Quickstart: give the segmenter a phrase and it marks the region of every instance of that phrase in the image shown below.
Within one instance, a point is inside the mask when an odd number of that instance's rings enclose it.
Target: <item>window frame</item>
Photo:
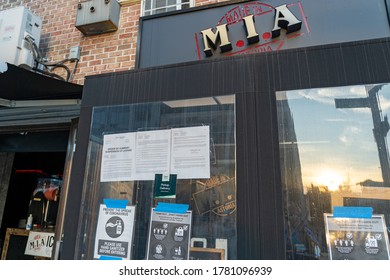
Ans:
[[[146,16],[158,14],[160,13],[156,13],[156,10],[161,9],[166,9],[170,8],[175,7],[175,10],[180,10],[182,9],[182,5],[189,4],[191,8],[195,6],[195,1],[193,0],[187,0],[189,1],[183,0],[176,0],[176,4],[172,5],[168,5],[159,7],[155,7],[156,5],[157,0],[142,0],[141,3],[141,16]],[[151,5],[150,9],[145,9],[145,4],[148,2],[146,1],[150,1]],[[165,1],[167,5],[168,0],[165,0]],[[149,14],[147,14],[145,13],[149,12]],[[165,11],[165,13],[167,12],[169,11]],[[153,6],[154,4],[154,8]]]

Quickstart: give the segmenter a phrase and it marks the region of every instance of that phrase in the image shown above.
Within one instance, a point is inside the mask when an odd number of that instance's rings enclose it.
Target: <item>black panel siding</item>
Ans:
[[[276,114],[275,91],[308,88],[342,86],[358,84],[390,82],[390,38],[299,49],[190,63],[186,63],[87,77],[83,93],[83,98],[78,139],[77,160],[73,167],[71,185],[73,189],[70,191],[67,220],[67,225],[62,258],[74,258],[75,250],[73,239],[79,238],[75,221],[79,212],[86,155],[92,106],[101,106],[204,97],[209,96],[236,94],[237,104],[237,197],[238,259],[285,259],[283,208],[279,160],[278,134]]]
[[[284,259],[284,247],[283,221],[279,158],[278,134],[274,126],[277,125],[273,97],[269,95],[261,95],[254,93],[237,96],[237,205],[238,255],[240,259]]]
[[[79,236],[78,228],[80,209],[82,207],[81,202],[84,179],[84,175],[86,163],[86,159],[88,148],[88,143],[92,111],[90,106],[81,110],[80,117],[81,121],[78,126],[76,139],[76,149],[74,155],[68,189],[68,196],[64,220],[63,231],[64,236],[59,258],[65,260],[70,260],[77,259],[76,254],[76,243],[78,240],[82,240],[82,236]]]

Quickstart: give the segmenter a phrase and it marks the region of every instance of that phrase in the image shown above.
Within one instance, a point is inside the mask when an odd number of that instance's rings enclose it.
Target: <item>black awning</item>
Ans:
[[[0,134],[11,133],[17,131],[54,130],[65,126],[69,127],[72,119],[77,118],[80,113],[80,108],[83,86],[63,81],[24,69],[11,64],[5,63],[0,61]]]
[[[55,99],[81,99],[83,86],[63,81],[42,75],[16,66],[11,64],[7,63],[7,70],[2,73],[0,71],[0,98],[11,100],[32,100]]]

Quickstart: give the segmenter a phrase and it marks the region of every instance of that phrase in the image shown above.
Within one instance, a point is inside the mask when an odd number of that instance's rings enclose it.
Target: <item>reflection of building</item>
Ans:
[[[312,235],[312,240],[317,243],[322,251],[326,251],[326,238],[324,228],[324,218],[323,213],[332,213],[331,197],[331,193],[327,187],[317,186],[312,185],[307,192],[306,197],[307,206],[309,213],[308,217],[309,225]]]
[[[390,192],[386,189],[390,187],[390,168],[389,155],[387,143],[387,134],[390,128],[387,116],[382,117],[382,110],[380,106],[379,93],[382,89],[384,85],[378,85],[374,86],[366,87],[367,93],[367,98],[339,99],[335,99],[336,108],[368,108],[371,110],[373,125],[374,126],[373,131],[374,137],[377,147],[383,182],[376,182],[368,179],[360,183],[361,187],[360,191],[356,192],[345,192],[341,191],[332,195],[332,205],[347,206],[369,206],[373,208],[373,212],[383,214],[385,215],[385,222],[386,220],[388,225],[390,221]]]
[[[332,212],[331,205],[331,196],[327,187],[317,186],[311,186],[305,194],[302,178],[298,141],[295,132],[293,116],[285,92],[277,92],[277,101],[279,132],[279,137],[281,148],[281,168],[285,210],[287,238],[287,244],[291,247],[287,249],[287,257],[293,259],[319,258],[318,247],[322,252],[326,250],[326,242],[323,213],[327,213]]]
[[[383,85],[376,85],[378,86],[371,87],[367,89],[368,98],[339,99],[335,99],[335,104],[336,108],[368,108],[371,110],[374,128],[373,127],[373,132],[375,140],[377,145],[383,180],[383,185],[386,187],[390,187],[390,166],[387,143],[386,138],[388,132],[390,128],[387,116],[382,119],[382,112],[380,107],[378,93],[382,88]]]
[[[280,158],[281,158],[281,165],[282,181],[284,197],[286,229],[287,233],[287,240],[288,246],[291,246],[287,253],[289,258],[296,258],[295,254],[298,252],[303,253],[307,249],[301,245],[305,243],[305,229],[307,225],[307,212],[305,203],[304,190],[302,179],[301,168],[298,146],[294,127],[294,123],[292,115],[285,92],[277,92],[277,105],[279,132],[279,141],[282,146]]]

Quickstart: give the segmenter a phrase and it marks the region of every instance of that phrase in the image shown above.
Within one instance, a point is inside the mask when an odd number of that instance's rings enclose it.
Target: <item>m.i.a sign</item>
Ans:
[[[302,21],[299,17],[304,18],[303,10],[301,3],[293,4],[286,4],[275,7],[259,2],[250,2],[252,3],[243,4],[235,7],[229,11],[220,19],[215,28],[211,28],[205,29],[200,32],[201,40],[203,43],[203,51],[207,57],[211,57],[219,47],[221,53],[229,56],[233,55],[260,52],[268,52],[281,49],[286,39],[302,36],[304,33],[300,31],[302,27]],[[199,44],[197,48],[201,48]]]

